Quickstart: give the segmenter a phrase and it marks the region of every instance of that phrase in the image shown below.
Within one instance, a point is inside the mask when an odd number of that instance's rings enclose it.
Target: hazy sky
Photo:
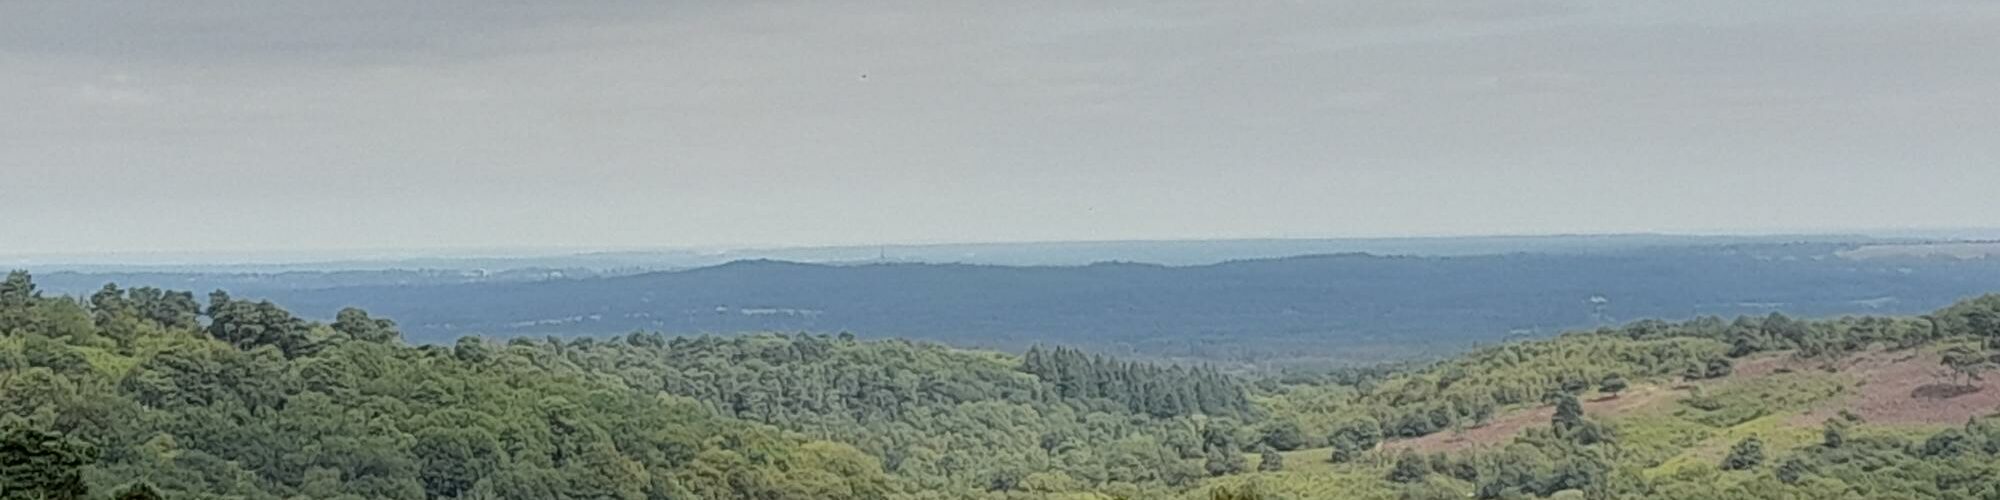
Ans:
[[[0,12],[0,253],[497,246],[647,246],[1656,231],[1731,231],[2000,225],[2000,1],[1705,0],[957,1],[662,1],[324,0],[6,0]]]

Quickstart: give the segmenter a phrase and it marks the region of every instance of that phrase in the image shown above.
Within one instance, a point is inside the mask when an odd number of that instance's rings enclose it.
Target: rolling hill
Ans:
[[[1143,357],[1246,361],[1339,357],[1362,360],[1439,354],[1477,343],[1634,319],[1779,312],[1811,317],[1869,313],[1900,314],[1931,310],[2000,283],[2000,261],[1948,259],[1847,259],[1836,256],[1838,245],[1806,244],[1644,249],[1584,254],[1520,254],[1414,257],[1347,254],[1241,261],[1181,267],[1130,263],[1028,267],[946,264],[827,265],[758,260],[683,271],[588,279],[422,286],[362,286],[252,292],[317,316],[351,305],[397,317],[413,341],[442,342],[470,333],[495,337],[601,335],[643,330],[682,334],[763,331],[855,332],[866,337],[909,337],[970,347],[1018,350],[1037,344],[1075,345],[1100,352]],[[1595,296],[1608,301],[1600,311],[1588,302]]]

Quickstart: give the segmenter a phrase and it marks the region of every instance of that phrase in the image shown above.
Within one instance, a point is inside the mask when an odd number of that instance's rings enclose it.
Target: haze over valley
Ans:
[[[1067,345],[1105,354],[1250,365],[1337,364],[1434,357],[1489,343],[1648,318],[1670,319],[1783,313],[1808,317],[1921,313],[1983,291],[2000,277],[2000,260],[1965,254],[1946,257],[1915,250],[1963,247],[1947,241],[1844,235],[1728,236],[1619,235],[1348,240],[1288,240],[951,245],[910,247],[744,250],[709,254],[634,252],[472,259],[443,258],[197,267],[195,273],[166,266],[136,271],[40,272],[48,289],[86,295],[103,283],[229,290],[239,296],[270,299],[314,318],[330,320],[334,311],[354,306],[396,318],[409,341],[446,344],[466,334],[494,338],[603,336],[642,331],[689,335],[776,331],[924,339],[961,347],[1021,351],[1035,345]]]
[[[1759,0],[1242,0],[963,1],[0,0],[0,486],[3,500],[2000,500],[2000,33],[2000,0]]]

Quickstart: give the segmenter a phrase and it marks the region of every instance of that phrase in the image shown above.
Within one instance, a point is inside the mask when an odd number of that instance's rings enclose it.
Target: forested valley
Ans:
[[[2000,498],[2000,388],[1985,379],[2000,361],[2000,296],[1973,298],[1923,316],[1802,319],[1776,314],[1669,322],[1653,320],[1488,346],[1433,362],[1280,373],[1233,372],[1201,364],[1160,364],[1112,358],[1051,343],[1016,354],[957,349],[927,342],[819,334],[771,333],[692,337],[643,332],[603,337],[491,339],[471,336],[440,344],[406,344],[395,322],[350,308],[313,322],[270,302],[114,284],[80,297],[43,293],[25,271],[0,282],[0,498],[45,499],[1044,499],[1811,498],[1815,499]]]

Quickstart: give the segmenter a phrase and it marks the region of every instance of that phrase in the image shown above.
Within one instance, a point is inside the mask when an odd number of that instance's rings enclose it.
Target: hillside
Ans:
[[[1065,344],[1126,356],[1270,363],[1288,359],[1356,362],[1454,353],[1472,342],[1495,342],[1522,333],[1541,336],[1628,318],[1784,313],[1812,317],[1846,314],[1914,314],[1936,309],[2000,280],[2000,261],[1941,259],[1842,259],[1827,245],[1763,245],[1742,247],[1673,248],[1576,254],[1521,254],[1441,257],[1389,257],[1355,254],[1244,261],[1189,267],[1130,264],[1048,267],[903,264],[840,266],[750,260],[710,268],[612,278],[441,286],[373,286],[267,291],[255,294],[319,316],[352,305],[399,319],[413,342],[447,342],[461,335],[607,335],[641,330],[685,334],[761,331],[851,332],[870,338],[909,338],[1017,352],[1039,343]],[[1607,298],[1602,317],[1587,300]]]
[[[1857,317],[1808,322],[1778,315],[1670,323],[1654,321],[1482,348],[1438,363],[1246,379],[1205,368],[1127,362],[1064,348],[1036,348],[1018,356],[898,340],[783,334],[687,338],[646,333],[604,338],[490,341],[468,337],[445,346],[403,344],[396,323],[347,309],[331,324],[302,320],[274,304],[215,294],[202,306],[190,293],[110,287],[85,299],[42,295],[24,272],[0,284],[0,459],[0,497],[17,498],[405,498],[1007,499],[1020,498],[1521,498],[1580,495],[1591,498],[1979,498],[1990,493],[2000,453],[2000,400],[1984,377],[2000,359],[2000,295],[1968,301],[1919,317]]]
[[[1550,254],[1607,253],[1652,248],[1790,244],[1903,245],[1985,236],[1986,232],[1968,231],[1941,234],[1886,236],[1851,234],[1741,235],[1619,234],[1293,239],[1231,239],[895,244],[855,246],[669,248],[590,251],[556,248],[371,251],[206,253],[146,252],[141,253],[13,255],[0,254],[0,265],[35,270],[46,289],[83,293],[106,281],[137,283],[134,279],[226,280],[231,276],[297,277],[263,284],[245,280],[238,284],[274,288],[319,288],[371,281],[383,284],[422,280],[425,273],[455,275],[512,271],[555,270],[583,274],[633,274],[647,270],[693,269],[746,260],[776,260],[822,264],[911,263],[1022,266],[1077,266],[1100,262],[1143,262],[1177,266],[1197,266],[1233,261],[1350,253],[1438,257],[1521,253]],[[65,278],[62,273],[94,275],[98,281],[78,283]],[[325,280],[316,285],[308,280],[316,273]]]

